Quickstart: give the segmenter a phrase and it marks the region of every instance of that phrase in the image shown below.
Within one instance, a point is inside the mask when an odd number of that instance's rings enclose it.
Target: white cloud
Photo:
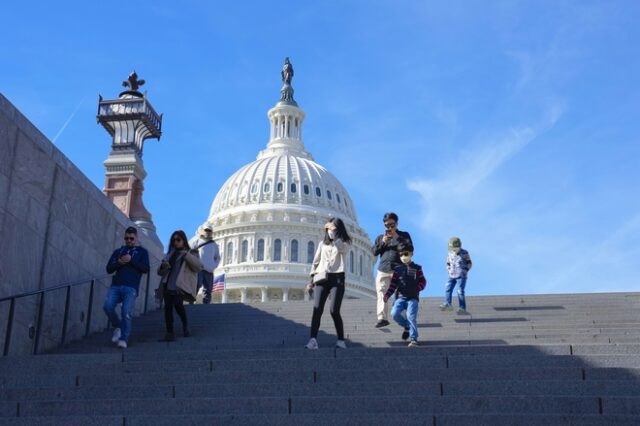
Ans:
[[[563,110],[562,105],[556,105],[548,110],[538,124],[509,129],[501,135],[483,140],[475,144],[476,148],[461,152],[459,156],[448,164],[443,165],[438,177],[427,179],[421,178],[407,182],[407,187],[419,194],[422,204],[422,210],[419,214],[418,222],[424,234],[436,240],[445,240],[452,235],[458,235],[471,247],[477,264],[484,264],[487,272],[495,273],[499,270],[506,275],[518,274],[521,288],[518,292],[534,292],[535,280],[531,275],[538,268],[551,247],[565,247],[563,237],[547,237],[535,234],[536,212],[522,212],[522,206],[511,206],[511,194],[517,190],[507,182],[496,181],[493,176],[500,167],[517,155],[538,137],[551,129],[561,117]],[[495,276],[494,284],[499,285],[500,276]]]

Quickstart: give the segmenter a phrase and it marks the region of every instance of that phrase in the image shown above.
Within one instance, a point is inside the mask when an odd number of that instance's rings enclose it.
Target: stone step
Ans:
[[[490,414],[481,416],[456,414],[432,415],[422,413],[418,415],[407,414],[400,416],[396,413],[358,414],[334,414],[330,413],[312,414],[227,415],[203,415],[183,414],[108,416],[65,416],[64,421],[66,425],[105,426],[146,426],[151,424],[155,426],[173,426],[180,424],[195,426],[208,426],[214,424],[258,426],[315,426],[321,424],[330,424],[356,426],[372,426],[393,424],[399,426],[466,426],[470,425],[483,426],[547,426],[551,425],[562,426],[637,426],[637,416],[609,415],[562,415],[546,414],[542,415]],[[0,418],[0,426],[57,426],[62,423],[59,417],[22,417],[18,418]]]
[[[113,416],[115,407],[122,416],[134,415],[265,414],[343,413],[347,414],[366,413],[388,413],[391,407],[403,407],[402,413],[449,414],[533,414],[598,415],[640,415],[640,398],[636,397],[529,396],[467,396],[463,398],[456,396],[421,396],[412,398],[392,396],[364,397],[355,396],[346,398],[340,396],[316,397],[295,396],[290,398],[280,397],[203,398],[92,400],[90,404],[83,400],[65,401],[31,401],[15,403],[9,402],[0,403],[0,417],[18,417],[47,416]]]
[[[393,380],[374,382],[335,382],[273,383],[221,383],[131,386],[88,386],[64,388],[21,388],[0,390],[0,399],[4,401],[39,401],[121,399],[200,398],[239,397],[250,395],[258,397],[327,396],[370,396],[375,397],[387,395],[394,389],[401,389],[406,395],[437,396],[510,396],[515,395],[526,396],[587,396],[602,397],[609,396],[640,397],[640,383],[630,380],[591,381],[585,380],[540,380],[535,382],[519,380],[473,381],[460,377],[459,381],[397,381]]]
[[[366,382],[389,381],[393,371],[398,371],[404,374],[407,381],[417,382],[440,381],[487,380],[491,381],[510,380],[577,380],[620,381],[627,380],[638,381],[640,377],[640,368],[601,368],[577,367],[555,368],[551,367],[477,368],[454,369],[448,368],[425,368],[419,366],[411,369],[401,370],[364,369],[337,371],[333,369],[323,370],[289,371],[285,370],[273,371],[259,370],[186,372],[160,371],[143,373],[133,372],[126,374],[112,374],[105,372],[79,375],[61,374],[39,375],[19,375],[2,377],[2,388],[9,389],[30,388],[34,387],[51,388],[62,387],[66,388],[91,386],[130,386],[194,384],[245,383],[301,383]]]
[[[413,351],[417,356],[385,357],[287,358],[275,359],[216,359],[212,356],[205,359],[188,360],[136,361],[106,363],[84,364],[41,362],[35,365],[0,365],[0,374],[6,378],[15,376],[34,375],[42,377],[52,374],[86,375],[98,371],[107,371],[119,375],[163,371],[183,372],[250,371],[282,371],[297,372],[327,370],[333,370],[337,373],[346,370],[352,371],[373,369],[388,370],[410,370],[415,368],[428,369],[434,368],[469,369],[517,368],[551,367],[556,368],[585,367],[594,368],[640,368],[640,357],[636,355],[515,355],[486,355],[482,354],[462,355],[450,355],[428,354],[423,351]]]

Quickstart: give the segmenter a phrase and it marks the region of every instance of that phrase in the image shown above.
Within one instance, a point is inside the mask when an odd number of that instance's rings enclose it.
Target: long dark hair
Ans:
[[[347,243],[351,243],[351,239],[347,231],[343,221],[339,218],[332,218],[327,222],[333,223],[336,227],[336,238],[340,238],[343,241]],[[329,237],[327,229],[325,227],[325,234],[323,242],[326,246],[332,243],[332,241]]]
[[[169,241],[167,253],[171,252],[173,248],[173,238],[176,236],[180,237],[184,242],[184,247],[186,250],[190,250],[188,238],[183,230],[177,230],[172,233],[170,238]]]

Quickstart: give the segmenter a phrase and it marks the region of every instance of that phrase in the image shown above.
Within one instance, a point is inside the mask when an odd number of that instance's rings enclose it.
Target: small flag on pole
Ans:
[[[224,273],[222,274],[214,277],[213,286],[212,291],[217,292],[225,290],[225,275]]]

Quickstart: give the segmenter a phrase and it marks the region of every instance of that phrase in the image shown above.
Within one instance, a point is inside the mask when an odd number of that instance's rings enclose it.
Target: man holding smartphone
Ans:
[[[111,286],[104,301],[103,308],[113,328],[112,342],[120,348],[127,349],[128,340],[131,330],[131,324],[140,282],[142,275],[150,271],[148,251],[137,244],[137,228],[129,227],[125,230],[124,245],[114,251],[109,260],[106,267],[107,273],[113,274]],[[117,304],[121,304],[121,317],[117,316],[116,309]]]
[[[377,306],[377,316],[378,320],[374,327],[379,328],[389,325],[388,316],[388,306],[384,296],[389,286],[395,267],[400,265],[401,262],[397,247],[400,241],[406,241],[412,244],[411,238],[408,232],[404,232],[397,229],[398,217],[394,212],[384,213],[383,220],[385,228],[385,233],[378,236],[374,242],[373,251],[374,256],[380,256],[376,278]]]

